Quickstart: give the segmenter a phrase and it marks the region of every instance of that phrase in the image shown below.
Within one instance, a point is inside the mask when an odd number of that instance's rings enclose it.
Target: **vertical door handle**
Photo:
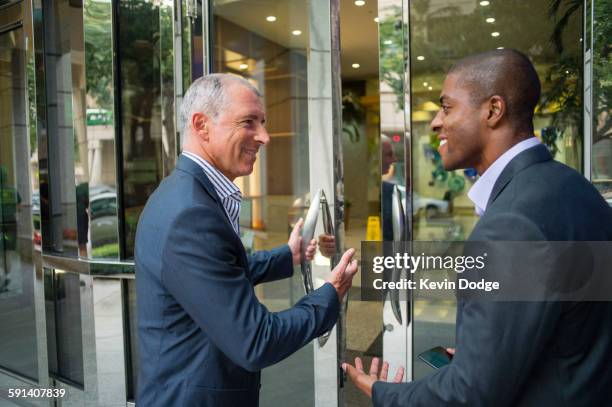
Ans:
[[[397,185],[394,185],[392,195],[392,218],[393,240],[395,242],[400,242],[404,240],[405,232],[405,216],[404,207],[402,200],[401,193]],[[389,295],[394,316],[400,325],[402,324],[402,318],[400,302],[400,294],[399,290],[390,290]],[[402,269],[394,268],[391,275],[391,280],[394,282],[399,282]]]
[[[306,260],[306,249],[309,243],[314,237],[316,227],[320,208],[320,198],[323,191],[320,189],[315,194],[311,201],[302,230],[301,257],[301,270],[305,292],[306,294],[310,294],[314,289],[312,278],[312,271],[311,262]]]
[[[312,276],[312,266],[310,261],[307,261],[305,253],[309,243],[313,239],[320,211],[322,214],[322,220],[325,234],[335,236],[333,223],[327,199],[323,190],[319,189],[312,198],[310,206],[308,210],[302,231],[301,258],[301,270],[304,288],[307,295],[314,290],[314,286]],[[331,330],[318,337],[319,346],[324,346],[330,336]]]

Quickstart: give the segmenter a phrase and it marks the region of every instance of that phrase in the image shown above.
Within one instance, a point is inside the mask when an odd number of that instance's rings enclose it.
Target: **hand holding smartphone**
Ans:
[[[418,355],[419,358],[427,364],[435,369],[438,369],[450,363],[453,357],[453,355],[447,352],[446,349],[440,346],[436,346]]]

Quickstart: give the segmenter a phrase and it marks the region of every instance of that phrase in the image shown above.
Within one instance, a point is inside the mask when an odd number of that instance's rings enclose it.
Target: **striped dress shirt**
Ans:
[[[182,154],[196,163],[201,167],[213,185],[220,199],[234,230],[238,235],[240,234],[239,225],[239,216],[242,197],[241,193],[238,187],[217,169],[205,160],[198,156],[189,152],[183,151]]]

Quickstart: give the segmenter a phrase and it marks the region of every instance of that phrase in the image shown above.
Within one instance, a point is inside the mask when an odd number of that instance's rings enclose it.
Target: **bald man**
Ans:
[[[533,136],[533,114],[540,95],[540,83],[534,67],[526,56],[516,50],[504,49],[464,58],[451,68],[444,83],[440,99],[441,109],[430,125],[441,141],[439,150],[445,169],[475,168],[481,176],[468,193],[481,217],[470,237],[469,241],[612,241],[612,211],[596,190],[581,174],[553,160],[548,150]],[[342,366],[359,388],[371,397],[375,406],[591,406],[610,405],[609,391],[612,387],[612,369],[609,364],[612,353],[612,307],[610,302],[507,302],[460,299],[457,305],[456,346],[451,363],[428,376],[409,383],[386,383],[388,366],[384,365],[379,376],[377,360],[373,361],[369,376],[365,374],[360,360]]]

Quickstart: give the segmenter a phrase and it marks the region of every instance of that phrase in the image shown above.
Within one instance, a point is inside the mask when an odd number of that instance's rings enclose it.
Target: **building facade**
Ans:
[[[244,76],[262,91],[271,141],[261,152],[252,175],[235,180],[244,196],[240,217],[242,240],[248,250],[267,249],[285,243],[291,226],[323,191],[326,199],[311,206],[330,222],[319,223],[316,233],[333,233],[340,247],[357,247],[365,240],[446,241],[465,240],[478,219],[466,193],[477,177],[474,170],[447,172],[441,166],[437,139],[428,126],[439,108],[439,96],[446,70],[463,56],[502,47],[519,49],[531,58],[542,80],[542,99],[536,111],[535,133],[559,160],[583,173],[612,205],[612,118],[610,112],[610,43],[612,4],[603,0],[489,0],[0,0],[0,188],[1,192],[0,325],[0,401],[17,405],[134,406],[138,371],[134,255],[134,238],[138,219],[148,197],[174,167],[181,144],[180,102],[191,82],[206,72],[227,72]],[[382,356],[394,367],[406,365],[408,381],[431,372],[415,355],[435,344],[452,346],[454,339],[455,297],[415,291],[407,302],[389,295],[377,301],[362,300],[358,274],[336,327],[325,341],[313,341],[290,358],[262,372],[262,406],[368,406],[368,401],[342,376],[339,361]],[[256,287],[260,301],[273,311],[289,308],[305,293],[298,267],[293,278]],[[62,389],[62,398],[10,398],[10,389]],[[318,254],[312,263],[313,284],[320,285],[337,258]],[[391,217],[384,209],[389,198],[395,202]]]

